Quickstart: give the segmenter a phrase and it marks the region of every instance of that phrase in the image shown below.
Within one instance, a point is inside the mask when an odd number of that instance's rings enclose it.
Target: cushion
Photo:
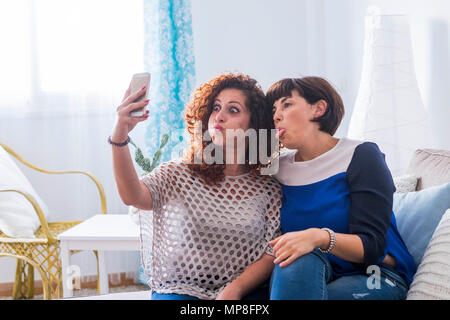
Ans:
[[[396,177],[393,179],[396,190],[396,192],[401,193],[417,191],[416,190],[418,179],[418,177],[414,175],[402,175],[404,176]]]
[[[9,237],[15,237],[34,238],[34,234],[40,225],[39,219],[31,203],[19,193],[13,192],[2,192],[0,195],[0,230]],[[26,192],[32,195],[36,200],[43,211],[45,216],[48,217],[48,208],[33,188],[29,182],[5,150],[0,145],[0,189],[14,189]]]
[[[407,300],[422,300],[435,299],[450,300],[450,210],[447,210],[436,229],[426,250],[422,261],[419,266],[407,296]]]
[[[397,222],[398,229],[409,251],[413,257],[416,264],[418,266],[424,254],[426,248],[441,218],[447,209],[450,208],[450,182],[440,186],[432,187],[420,191],[405,193],[394,193],[393,209]]]
[[[450,182],[450,151],[446,150],[420,149],[416,150],[406,171],[406,174],[411,174],[419,177],[418,185],[416,190],[421,190],[433,186],[435,186]]]

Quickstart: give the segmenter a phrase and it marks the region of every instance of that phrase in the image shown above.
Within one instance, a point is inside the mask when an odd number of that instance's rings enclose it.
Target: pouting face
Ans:
[[[213,142],[217,145],[226,147],[226,136],[227,132],[234,132],[234,130],[241,129],[245,132],[249,129],[250,123],[250,112],[246,105],[246,96],[240,89],[223,89],[217,96],[214,102],[212,112],[209,118],[208,125],[208,130]]]
[[[273,114],[275,127],[278,131],[277,136],[285,147],[289,149],[297,149],[300,144],[315,131],[318,130],[317,123],[310,121],[317,116],[317,111],[314,105],[310,105],[296,90],[292,90],[291,96],[283,97],[274,102],[273,109]]]

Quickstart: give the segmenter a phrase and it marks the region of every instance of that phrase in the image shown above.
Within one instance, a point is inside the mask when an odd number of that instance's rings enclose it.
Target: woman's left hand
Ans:
[[[320,229],[314,228],[304,230],[295,232],[289,232],[285,234],[280,236],[269,242],[269,245],[273,246],[273,251],[276,258],[273,263],[277,264],[280,263],[280,267],[284,267],[288,265],[292,262],[299,257],[311,252],[318,246],[319,242]]]

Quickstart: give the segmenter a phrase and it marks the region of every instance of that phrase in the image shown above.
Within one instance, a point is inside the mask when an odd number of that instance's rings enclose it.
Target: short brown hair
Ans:
[[[204,150],[210,142],[201,140],[202,146],[197,146],[194,135],[195,123],[200,120],[202,124],[202,137],[208,129],[208,124],[209,118],[213,110],[214,102],[219,93],[225,89],[237,89],[242,91],[246,98],[246,106],[250,113],[250,128],[257,130],[262,129],[267,129],[267,144],[271,147],[271,137],[270,130],[274,127],[272,115],[272,108],[267,105],[264,92],[256,80],[247,75],[239,73],[228,73],[217,77],[200,86],[194,93],[193,98],[187,106],[186,111],[185,118],[187,122],[187,131],[191,136],[190,145],[190,149],[187,154],[188,166],[192,172],[197,174],[208,184],[214,184],[223,180],[225,164],[206,164],[203,158],[201,164],[194,164],[194,150]],[[257,135],[257,164],[248,164],[249,157],[247,149],[246,156],[246,166],[254,173],[258,173],[258,170],[267,165],[261,165],[259,146],[259,135]],[[268,149],[268,157],[270,154],[270,147]]]
[[[322,78],[309,76],[311,77],[295,78],[289,78],[283,79],[277,82],[270,87],[266,94],[266,98],[269,106],[272,108],[274,103],[281,98],[291,96],[293,90],[296,90],[300,96],[304,98],[309,104],[314,104],[320,100],[326,101],[327,105],[327,111],[321,116],[311,121],[320,123],[319,130],[326,132],[333,136],[340,124],[345,112],[343,102],[340,96],[333,86],[326,80]]]

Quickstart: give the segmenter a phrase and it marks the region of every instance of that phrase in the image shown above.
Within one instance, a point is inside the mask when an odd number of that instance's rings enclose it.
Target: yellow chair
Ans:
[[[20,194],[25,198],[24,201],[29,201],[32,205],[39,218],[40,224],[39,228],[35,233],[36,238],[10,238],[0,231],[0,256],[7,256],[17,258],[16,276],[12,295],[13,299],[31,299],[34,295],[34,268],[38,271],[42,280],[43,292],[44,299],[62,298],[62,281],[59,240],[56,238],[60,233],[78,224],[83,221],[59,222],[47,222],[45,215],[37,202],[33,196],[20,190],[9,189],[5,190],[0,190],[0,192],[15,192]],[[106,214],[106,200],[103,188],[100,182],[93,176],[87,172],[79,171],[53,171],[42,169],[28,162],[10,148],[2,143],[0,145],[10,154],[27,166],[38,171],[49,174],[80,174],[87,175],[96,184],[100,196],[101,206],[101,213]],[[97,272],[98,270],[98,256],[96,251],[94,251],[97,258]],[[99,293],[99,282],[97,282],[97,289]],[[79,251],[71,251],[72,254]]]

